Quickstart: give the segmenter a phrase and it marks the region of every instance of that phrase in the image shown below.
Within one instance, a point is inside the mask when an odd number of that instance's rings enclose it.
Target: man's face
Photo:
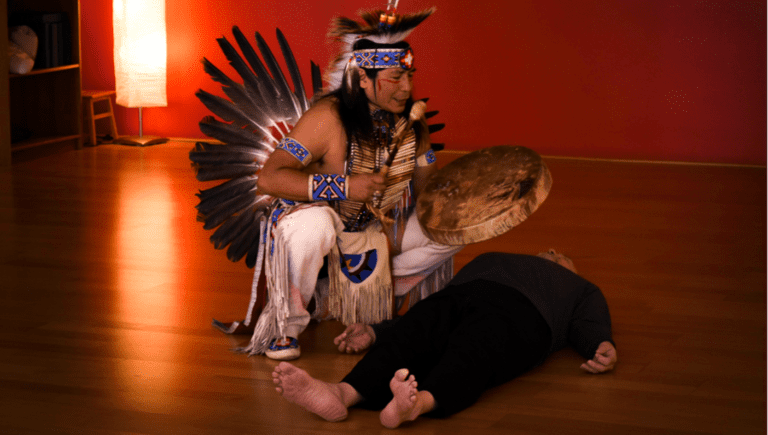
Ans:
[[[360,84],[373,108],[381,109],[398,114],[403,112],[407,101],[411,95],[413,75],[415,71],[414,69],[407,70],[399,67],[394,67],[380,70],[374,79],[370,79],[361,68],[360,74],[361,76]]]

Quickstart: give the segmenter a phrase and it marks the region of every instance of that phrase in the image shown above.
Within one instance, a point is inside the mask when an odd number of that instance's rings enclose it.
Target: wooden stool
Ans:
[[[83,106],[85,110],[85,119],[88,124],[89,141],[91,146],[97,146],[96,125],[96,120],[106,118],[110,118],[110,133],[113,140],[117,138],[117,130],[111,102],[111,97],[116,91],[82,90],[81,94],[83,99]],[[94,106],[98,101],[106,101],[108,110],[100,113],[95,113]]]

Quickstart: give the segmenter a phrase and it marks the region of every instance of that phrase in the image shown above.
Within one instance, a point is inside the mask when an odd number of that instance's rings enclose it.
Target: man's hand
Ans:
[[[382,193],[386,187],[386,176],[381,173],[370,173],[366,174],[355,174],[348,177],[349,188],[348,193],[350,199],[360,202],[370,202],[373,198],[376,192]]]
[[[375,334],[371,326],[360,323],[355,323],[347,327],[345,331],[334,339],[334,343],[338,346],[339,351],[343,353],[358,353],[370,347],[375,341]]]
[[[617,361],[617,353],[615,348],[609,341],[604,341],[599,345],[594,357],[581,365],[581,369],[594,374],[604,373],[613,369]]]

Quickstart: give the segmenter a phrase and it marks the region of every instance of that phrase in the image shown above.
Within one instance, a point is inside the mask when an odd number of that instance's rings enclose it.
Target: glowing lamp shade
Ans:
[[[167,107],[166,87],[167,83],[166,74],[167,44],[166,39],[165,0],[113,0],[114,55],[117,102],[121,106],[139,109],[139,137],[119,137],[114,143],[142,146],[165,142],[168,138],[160,138],[143,135],[141,108],[146,107]]]

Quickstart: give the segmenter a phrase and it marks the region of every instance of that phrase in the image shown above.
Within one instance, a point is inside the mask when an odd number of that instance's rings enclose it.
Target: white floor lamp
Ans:
[[[112,143],[137,146],[153,145],[167,142],[168,138],[143,135],[142,107],[167,107],[166,84],[166,68],[167,50],[164,0],[113,0],[114,57],[116,84],[116,103],[125,107],[139,109],[139,136],[121,136]]]

